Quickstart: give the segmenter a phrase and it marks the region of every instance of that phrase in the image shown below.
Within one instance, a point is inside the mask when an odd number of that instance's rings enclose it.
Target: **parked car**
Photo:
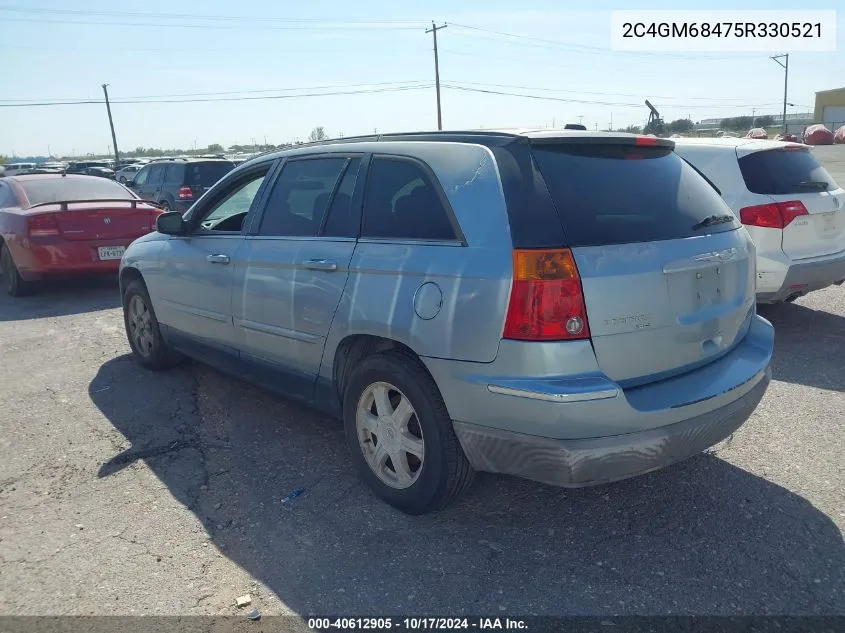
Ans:
[[[86,169],[84,173],[86,175],[95,176],[112,179],[115,179],[115,173],[112,169],[104,167],[93,166]]]
[[[16,297],[34,290],[37,281],[46,278],[114,274],[118,271],[119,261],[127,246],[135,239],[151,231],[161,210],[141,200],[125,187],[107,179],[77,175],[50,174],[14,176],[0,179],[0,266],[8,293]]]
[[[67,174],[85,174],[89,168],[95,167],[112,169],[113,163],[107,160],[94,160],[92,161],[74,161],[68,164],[66,171]]]
[[[11,176],[18,175],[29,171],[37,167],[36,163],[19,162],[17,163],[9,163],[4,165],[5,171],[5,176]]]
[[[133,355],[144,368],[161,369],[187,355],[343,418],[353,463],[379,497],[407,513],[422,513],[447,505],[470,484],[474,470],[513,474],[560,486],[584,486],[627,478],[697,454],[735,431],[750,416],[769,384],[774,328],[755,313],[753,246],[748,234],[708,182],[675,154],[670,140],[622,134],[540,131],[511,134],[485,131],[470,133],[416,133],[320,143],[260,156],[226,175],[185,214],[163,213],[154,232],[132,243],[121,262],[120,282],[126,329]]]
[[[757,298],[759,302],[772,303],[791,301],[809,292],[842,283],[845,278],[845,192],[817,160],[809,147],[800,144],[746,139],[685,139],[676,143],[676,152],[705,174],[721,191],[722,197],[745,226],[756,245],[757,279]]]
[[[143,198],[157,202],[167,211],[177,211],[184,212],[217,181],[235,167],[230,160],[206,159],[165,159],[145,165],[127,185]]]
[[[116,172],[115,173],[115,177],[118,182],[123,183],[131,182],[144,165],[142,164],[132,164],[123,167]]]

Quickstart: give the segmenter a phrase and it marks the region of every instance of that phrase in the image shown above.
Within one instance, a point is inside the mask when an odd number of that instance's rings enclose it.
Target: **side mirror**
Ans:
[[[156,230],[160,233],[167,235],[172,235],[176,236],[184,234],[185,229],[185,224],[181,212],[169,212],[158,216],[156,223]]]

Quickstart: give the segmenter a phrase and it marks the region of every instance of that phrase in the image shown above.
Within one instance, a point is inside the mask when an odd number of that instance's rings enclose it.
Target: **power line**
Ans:
[[[601,105],[621,107],[635,107],[639,108],[643,107],[642,103],[620,102],[609,102],[605,101],[576,99],[543,95],[538,95],[480,88],[460,85],[452,83],[443,83],[443,87],[455,90],[470,92],[527,98],[531,99],[594,105]],[[758,107],[764,107],[770,105],[778,105],[780,104],[749,104],[735,105],[669,104],[668,107],[699,108],[713,109],[720,108],[750,108],[754,105]]]
[[[0,11],[34,14],[77,15],[102,16],[108,17],[119,16],[133,18],[181,19],[204,20],[244,21],[294,23],[387,24],[402,24],[413,25],[416,29],[427,22],[423,20],[364,19],[352,18],[337,19],[313,18],[282,18],[271,16],[241,16],[213,14],[187,14],[111,11],[102,11],[67,9],[56,9],[13,6],[0,7]]]
[[[410,87],[418,85],[425,87],[431,86],[430,81],[409,81],[373,82],[350,84],[339,84],[290,88],[247,90],[189,93],[182,93],[159,95],[152,95],[128,96],[119,98],[123,100],[132,99],[144,100],[148,99],[205,96],[223,95],[254,94],[273,92],[291,92],[303,90],[318,90],[342,88],[355,88],[377,86]],[[53,99],[5,99],[1,102],[9,102],[66,101],[73,101],[86,102],[86,98],[57,98]],[[112,103],[120,102],[113,99]]]
[[[556,92],[605,96],[614,96],[641,97],[641,94],[602,92],[593,92],[581,90],[571,90],[543,87],[536,87],[520,85],[506,84],[501,84],[486,82],[478,82],[462,80],[454,80],[456,83],[469,85],[488,86],[510,88]],[[724,101],[750,101],[746,98],[689,97],[678,97],[663,95],[652,95],[649,93],[650,98],[661,99],[682,99],[704,101],[713,101],[717,102]]]
[[[248,96],[234,97],[157,99],[111,100],[111,104],[138,104],[161,103],[189,103],[267,100],[292,99],[310,97],[350,95],[384,93],[426,89],[431,88],[434,84],[429,84],[357,90],[347,90],[286,95]],[[102,104],[100,100],[80,100],[74,101],[35,102],[23,103],[0,103],[0,108],[73,105]]]
[[[563,49],[569,52],[580,52],[590,54],[602,54],[623,55],[627,57],[652,57],[702,61],[717,60],[737,60],[735,55],[727,56],[681,55],[653,52],[614,51],[610,49],[557,40],[553,40],[517,34],[450,22],[449,24],[464,29],[499,36],[498,38],[481,37],[485,39],[502,42],[507,41],[514,44],[520,44],[539,48],[557,50]],[[511,38],[503,40],[500,37]]]
[[[297,31],[360,30],[364,29],[389,31],[398,30],[415,30],[419,27],[399,25],[377,25],[356,24],[344,25],[340,23],[334,26],[287,26],[265,25],[201,24],[180,24],[148,22],[91,21],[85,20],[53,20],[41,18],[4,18],[4,22],[46,23],[68,25],[120,26],[133,27],[178,28],[185,28],[215,30],[268,30]]]

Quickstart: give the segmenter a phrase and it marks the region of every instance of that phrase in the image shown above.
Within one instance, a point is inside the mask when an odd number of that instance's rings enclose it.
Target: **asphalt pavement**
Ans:
[[[826,289],[787,305],[760,308],[777,331],[772,383],[759,408],[731,440],[698,457],[640,478],[594,488],[565,491],[510,477],[479,475],[468,495],[447,510],[422,517],[408,517],[379,502],[354,475],[339,422],[193,363],[162,373],[147,372],[131,361],[114,282],[55,283],[36,296],[16,299],[0,294],[0,615],[236,614],[235,599],[247,593],[261,613],[372,615],[431,614],[549,615],[644,614],[845,614],[845,371],[845,286]],[[845,147],[821,148],[839,183],[845,176]],[[288,503],[281,501],[298,487],[306,492]]]

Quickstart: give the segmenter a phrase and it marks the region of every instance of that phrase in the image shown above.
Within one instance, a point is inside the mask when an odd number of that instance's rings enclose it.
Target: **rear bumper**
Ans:
[[[770,380],[770,365],[774,342],[774,327],[762,317],[754,315],[743,339],[724,355],[688,372],[634,387],[624,387],[606,377],[598,368],[589,340],[552,345],[503,341],[494,363],[465,363],[427,358],[423,359],[441,391],[459,439],[472,464],[479,470],[513,474],[560,486],[583,486],[625,478],[656,469],[695,454],[727,437],[747,419],[761,398]],[[508,374],[516,368],[519,375]]]
[[[822,289],[839,282],[845,281],[845,250],[836,254],[805,260],[791,261],[784,273],[758,272],[757,300],[763,303],[772,303],[781,302],[794,295],[802,295],[812,291]]]
[[[33,281],[45,278],[78,276],[102,274],[115,274],[119,271],[120,259],[99,260],[98,248],[103,246],[128,247],[131,241],[127,239],[70,242],[56,238],[49,243],[38,243],[30,242],[27,246],[20,244],[12,251],[16,266],[22,278],[28,281]]]
[[[747,420],[765,393],[771,377],[771,372],[768,368],[753,379],[754,386],[739,398],[720,408],[668,426],[640,432],[608,437],[574,440],[558,440],[493,429],[471,424],[454,422],[455,431],[469,461],[476,470],[514,475],[561,487],[580,487],[612,482],[656,470],[698,454],[729,436]]]

